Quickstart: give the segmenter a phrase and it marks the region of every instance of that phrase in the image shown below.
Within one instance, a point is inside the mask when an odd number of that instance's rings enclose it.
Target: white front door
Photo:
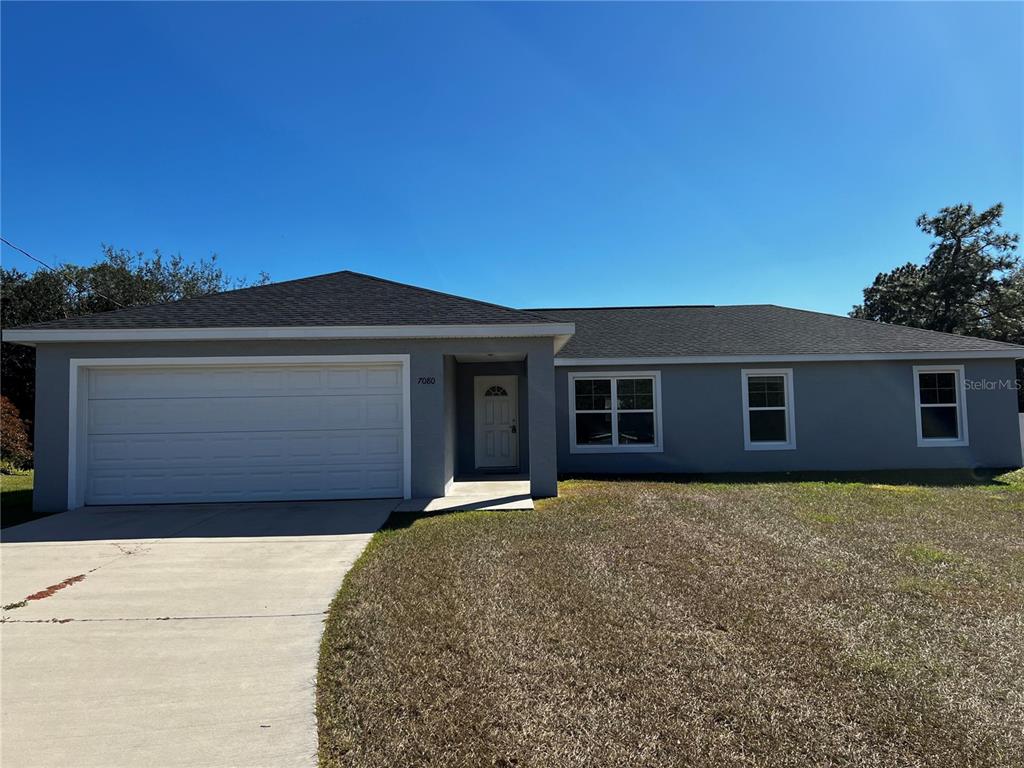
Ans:
[[[519,465],[517,376],[475,376],[475,463],[477,468],[507,467],[513,468]]]

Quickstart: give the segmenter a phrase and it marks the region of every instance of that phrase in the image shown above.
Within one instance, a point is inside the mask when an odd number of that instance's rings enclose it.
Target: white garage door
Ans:
[[[129,368],[96,368],[88,371],[85,446],[85,503],[112,504],[401,497],[403,493],[403,375],[399,364],[368,365],[220,366]]]

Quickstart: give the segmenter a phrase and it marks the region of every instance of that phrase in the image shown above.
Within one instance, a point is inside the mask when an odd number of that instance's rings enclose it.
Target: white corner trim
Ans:
[[[1024,412],[1018,414],[1020,431],[1021,449],[1022,456],[1021,457],[1022,466],[1024,466]]]
[[[552,337],[568,339],[576,330],[573,323],[509,323],[505,324],[450,325],[323,326],[218,328],[214,327],[190,328],[61,329],[15,329],[3,331],[3,341],[25,344],[67,342],[165,341],[303,339],[373,339],[460,338],[507,338]]]
[[[569,451],[574,454],[611,453],[660,453],[664,451],[664,442],[661,388],[661,372],[656,370],[636,371],[608,371],[573,371],[568,374],[568,393],[567,410],[569,421]],[[654,403],[655,443],[648,445],[577,445],[576,434],[575,379],[607,378],[613,380],[612,391],[613,406],[612,417],[613,434],[617,434],[618,429],[615,417],[617,410],[615,406],[615,387],[614,380],[618,378],[646,378],[654,379]]]
[[[845,362],[903,360],[959,360],[982,359],[1020,359],[1024,353],[1024,349],[1010,351],[912,352],[836,354],[826,353],[791,354],[699,355],[649,357],[587,358],[556,358],[553,363],[557,367],[601,366],[719,364],[726,363],[753,364],[808,362]]]
[[[965,370],[964,365],[926,365],[924,366],[913,366],[913,378],[917,447],[922,448],[961,447],[969,446],[969,436],[966,391]],[[957,408],[958,425],[960,435],[957,439],[939,438],[924,438],[922,429],[919,373],[954,373],[956,378]]]
[[[68,510],[84,506],[85,490],[82,480],[82,467],[79,442],[85,433],[86,409],[80,404],[86,389],[79,386],[84,374],[94,368],[114,367],[221,366],[345,364],[401,363],[403,372],[403,494],[405,499],[411,498],[412,467],[411,392],[411,373],[410,354],[384,354],[380,355],[334,355],[174,357],[124,358],[72,358],[69,362],[68,480]]]
[[[743,417],[744,450],[749,451],[796,450],[795,410],[795,399],[793,377],[793,370],[789,368],[769,369],[765,368],[741,369],[741,377]],[[752,441],[750,437],[749,402],[748,379],[752,376],[782,376],[784,381],[785,408],[786,414],[787,440],[771,442],[759,441]]]

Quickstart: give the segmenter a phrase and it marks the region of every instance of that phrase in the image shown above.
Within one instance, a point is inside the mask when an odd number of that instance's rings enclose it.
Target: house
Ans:
[[[513,472],[528,476],[534,497],[555,496],[558,473],[679,473],[999,467],[1020,465],[1022,452],[1013,360],[1024,356],[1024,347],[767,305],[512,309],[345,271],[160,305],[133,308],[7,330],[4,340],[37,346],[36,445],[36,509],[50,511],[95,504],[443,496],[455,476]]]

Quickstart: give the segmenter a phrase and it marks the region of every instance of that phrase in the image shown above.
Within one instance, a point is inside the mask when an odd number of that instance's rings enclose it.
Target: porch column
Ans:
[[[440,351],[429,348],[412,351],[410,377],[412,478],[411,493],[413,498],[431,498],[444,496],[446,479],[445,472],[445,441],[446,437],[445,414],[445,371],[444,357]]]
[[[529,422],[529,458],[531,495],[537,498],[557,496],[557,455],[556,438],[555,381],[553,361],[554,354],[551,340],[545,340],[530,348],[527,359],[527,378]]]

